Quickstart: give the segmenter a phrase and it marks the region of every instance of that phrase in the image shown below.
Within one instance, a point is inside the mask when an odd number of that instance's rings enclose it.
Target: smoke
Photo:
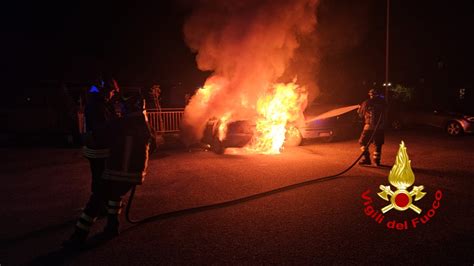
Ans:
[[[233,1],[211,0],[200,0],[185,24],[184,31],[186,43],[195,52],[197,65],[200,70],[213,72],[206,81],[205,89],[197,92],[191,99],[185,110],[182,126],[182,136],[185,143],[190,144],[200,140],[207,121],[211,118],[231,115],[232,120],[247,119],[255,116],[255,106],[257,101],[274,82],[288,82],[297,76],[299,85],[305,86],[311,96],[315,96],[317,92],[315,77],[317,68],[316,45],[312,45],[316,40],[313,33],[316,26],[316,8],[319,0],[237,0]]]

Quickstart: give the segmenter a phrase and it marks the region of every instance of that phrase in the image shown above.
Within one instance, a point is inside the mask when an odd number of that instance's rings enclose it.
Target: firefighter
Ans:
[[[105,167],[105,162],[109,154],[106,131],[107,125],[110,121],[117,118],[109,105],[109,94],[106,90],[101,81],[99,84],[95,84],[90,87],[87,93],[87,100],[84,112],[85,114],[86,133],[84,142],[83,153],[84,157],[88,159],[91,173],[91,195],[84,210],[76,224],[76,229],[68,241],[63,242],[63,246],[68,247],[80,244],[86,237],[90,226],[97,218],[105,208],[105,204],[100,195],[101,180]]]
[[[98,216],[101,204],[105,202],[107,206],[107,223],[102,234],[103,238],[111,238],[119,235],[119,215],[123,208],[122,198],[133,186],[141,184],[145,178],[149,153],[157,147],[149,145],[154,143],[152,137],[153,135],[148,124],[145,112],[143,110],[143,105],[137,97],[132,96],[123,99],[124,112],[120,118],[110,121],[106,128],[106,145],[109,150],[109,155],[105,164],[105,169],[101,177],[96,197],[91,197],[83,213],[77,222],[75,231],[69,240],[65,241],[63,246],[67,248],[79,248],[84,244],[91,227]]]
[[[107,122],[115,118],[115,114],[113,113],[108,101],[108,94],[102,86],[96,85],[92,85],[89,90],[87,96],[87,101],[84,112],[86,127],[85,145],[83,148],[83,154],[89,161],[92,179],[91,186],[91,192],[94,193],[97,189],[99,181],[105,166],[105,160],[108,156],[108,150],[105,143],[106,137],[104,134],[105,127]]]
[[[137,96],[129,96],[123,98],[123,116],[117,123],[113,123],[110,128],[110,133],[115,132],[115,134],[111,134],[109,139],[110,155],[106,163],[106,167],[102,178],[106,184],[104,187],[104,196],[107,201],[108,217],[107,224],[104,232],[111,237],[118,235],[119,231],[119,220],[118,216],[121,212],[123,206],[122,202],[122,198],[133,186],[142,184],[145,177],[149,154],[156,149],[153,133],[149,125],[144,108],[144,102],[142,98]]]
[[[359,164],[362,165],[371,165],[370,153],[369,148],[369,144],[374,144],[375,150],[373,153],[373,157],[375,165],[380,166],[381,162],[382,146],[384,143],[384,123],[386,107],[386,104],[382,95],[377,89],[372,89],[368,91],[369,98],[362,103],[358,111],[359,117],[364,120],[364,127],[359,139],[359,143],[363,152],[363,156]],[[372,134],[373,137],[371,141]]]

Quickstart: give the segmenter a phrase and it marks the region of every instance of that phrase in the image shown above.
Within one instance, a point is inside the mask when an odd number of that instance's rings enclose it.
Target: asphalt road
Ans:
[[[416,178],[415,185],[423,185],[427,196],[414,203],[423,210],[420,216],[411,210],[403,211],[392,210],[384,214],[383,222],[379,223],[365,213],[368,204],[378,211],[389,203],[376,196],[380,185],[390,185],[387,178],[390,168],[371,168],[357,166],[339,178],[318,182],[227,206],[219,206],[198,212],[179,212],[145,224],[131,225],[123,221],[121,236],[107,242],[98,241],[94,236],[103,226],[104,220],[98,220],[87,249],[76,253],[65,253],[60,248],[60,244],[72,232],[73,222],[88,197],[89,189],[88,165],[79,150],[41,149],[2,149],[1,215],[1,229],[2,251],[0,265],[35,264],[53,265],[57,264],[78,265],[207,264],[259,264],[266,263],[289,264],[457,264],[472,265],[474,261],[474,217],[473,212],[474,136],[451,138],[435,130],[418,129],[414,130],[388,133],[382,161],[386,165],[393,165],[400,140],[405,140]],[[237,199],[277,188],[334,174],[350,165],[360,152],[355,139],[333,143],[312,142],[303,146],[286,149],[281,155],[219,155],[204,151],[167,150],[158,152],[151,159],[145,184],[138,187],[131,213],[131,217],[138,218]],[[396,221],[401,230],[388,228],[386,224],[394,225],[392,221]]]

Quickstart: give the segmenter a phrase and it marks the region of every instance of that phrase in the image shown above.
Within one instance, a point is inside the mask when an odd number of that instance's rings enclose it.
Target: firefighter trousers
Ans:
[[[81,216],[76,225],[77,228],[88,232],[100,213],[101,209],[104,204],[107,206],[108,219],[106,228],[111,227],[118,230],[119,221],[117,216],[121,213],[123,205],[122,202],[122,197],[132,188],[133,184],[124,182],[104,180],[100,179],[99,184],[91,195]]]
[[[373,158],[376,162],[380,162],[382,153],[382,146],[384,143],[384,131],[382,130],[377,130],[374,134],[374,130],[363,130],[359,139],[359,143],[364,154],[364,160],[369,161],[370,161],[370,153],[369,149],[368,144],[374,144],[375,148],[375,150],[373,153]],[[372,141],[371,139],[370,139],[372,136],[373,135]]]
[[[101,179],[105,168],[105,158],[88,158],[91,172],[91,192],[93,193],[98,192],[98,190],[100,186]]]

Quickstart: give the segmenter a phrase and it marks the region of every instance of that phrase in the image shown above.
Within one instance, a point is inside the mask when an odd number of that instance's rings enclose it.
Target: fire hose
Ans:
[[[215,209],[224,208],[248,202],[254,200],[266,197],[291,190],[310,185],[339,178],[354,167],[365,153],[363,152],[345,169],[335,174],[327,176],[319,177],[298,183],[285,186],[270,190],[247,196],[214,204],[198,206],[170,212],[158,214],[137,220],[130,218],[130,211],[135,193],[136,186],[133,186],[126,207],[125,216],[127,221],[132,224],[141,224],[165,219],[175,217],[197,213]],[[373,139],[378,129],[383,117],[383,113],[381,113],[379,117],[376,125],[370,137],[368,142],[365,146],[365,150],[367,150]]]

